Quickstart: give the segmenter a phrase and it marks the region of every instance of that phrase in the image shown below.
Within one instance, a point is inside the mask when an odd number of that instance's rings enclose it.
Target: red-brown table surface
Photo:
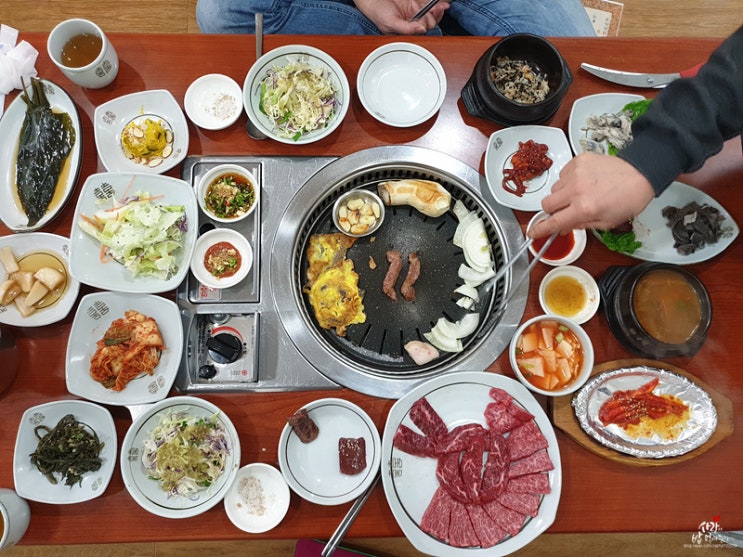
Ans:
[[[713,449],[687,462],[661,467],[636,467],[613,463],[586,450],[558,430],[563,472],[563,490],[552,532],[696,531],[700,523],[718,515],[724,529],[743,529],[739,467],[743,459],[743,412],[736,414],[736,432]],[[365,112],[355,92],[356,73],[365,56],[378,46],[398,39],[387,37],[268,36],[264,42],[267,50],[283,44],[302,43],[320,47],[338,60],[352,85],[353,96],[345,123],[327,139],[301,147],[251,140],[245,133],[245,115],[228,130],[209,132],[190,125],[190,155],[345,155],[374,146],[411,144],[447,153],[482,171],[487,137],[499,126],[466,113],[459,94],[478,58],[495,40],[490,38],[408,38],[432,51],[440,59],[448,78],[448,93],[438,116],[414,128],[398,129],[382,125]],[[121,95],[151,89],[169,89],[181,104],[188,85],[200,75],[215,72],[227,74],[241,83],[255,57],[253,36],[111,34],[122,64],[115,83],[101,90],[86,90],[72,84],[54,67],[46,52],[46,34],[20,34],[41,52],[36,65],[40,75],[63,86],[79,106],[83,128],[84,158],[76,193],[89,174],[105,170],[97,158],[91,121],[96,106]],[[118,466],[104,495],[87,502],[65,506],[31,503],[32,520],[22,544],[62,544],[134,541],[245,539],[245,534],[230,524],[221,504],[197,517],[181,520],[159,518],[142,509],[126,492]],[[737,408],[743,407],[743,375],[738,358],[743,320],[740,287],[743,274],[743,245],[739,239],[721,256],[691,267],[709,289],[715,314],[707,342],[694,357],[669,360],[725,394]],[[578,69],[581,62],[637,71],[670,72],[689,67],[705,59],[720,42],[716,39],[553,39],[576,76],[560,109],[548,124],[566,129],[573,100],[592,93],[630,91],[595,78]],[[73,398],[65,389],[65,349],[75,309],[61,322],[41,328],[15,328],[23,363],[13,388],[0,399],[4,424],[0,429],[0,486],[13,486],[12,456],[19,419],[27,407],[56,399]],[[341,396],[358,404],[368,412],[381,431],[392,402],[344,389],[338,391],[202,395],[222,408],[235,424],[242,440],[242,464],[259,461],[277,465],[277,442],[287,415],[308,402],[326,396]],[[700,170],[681,180],[700,187],[726,207],[738,224],[743,222],[743,163],[740,140],[732,140]],[[261,538],[329,537],[351,504],[329,507],[308,503],[293,493],[289,511],[281,525]],[[380,486],[349,531],[349,537],[401,536]],[[596,363],[633,356],[612,335],[603,314],[585,325],[595,344]],[[638,261],[612,253],[591,237],[579,263],[597,278],[608,265],[631,265]],[[548,269],[539,264],[533,272],[525,318],[540,313],[535,289]],[[75,202],[71,201],[58,218],[43,231],[68,236]],[[125,408],[111,407],[120,441],[132,421]],[[512,376],[507,358],[502,355],[488,370]],[[531,214],[516,212],[524,228]],[[655,90],[639,90],[652,97]],[[179,176],[179,167],[168,173]]]

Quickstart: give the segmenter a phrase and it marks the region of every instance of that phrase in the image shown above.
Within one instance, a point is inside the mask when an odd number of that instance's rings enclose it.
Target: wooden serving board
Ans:
[[[596,365],[592,372],[592,376],[617,369],[638,366],[644,366],[671,371],[687,378],[704,390],[711,398],[716,408],[718,416],[717,426],[711,437],[702,445],[687,453],[673,457],[663,458],[642,458],[618,452],[601,444],[585,432],[581,427],[572,406],[572,396],[557,397],[553,399],[549,409],[553,424],[582,446],[595,454],[616,462],[637,466],[661,466],[674,464],[694,458],[707,451],[733,433],[733,408],[730,400],[693,375],[678,367],[665,362],[646,359],[622,359]]]

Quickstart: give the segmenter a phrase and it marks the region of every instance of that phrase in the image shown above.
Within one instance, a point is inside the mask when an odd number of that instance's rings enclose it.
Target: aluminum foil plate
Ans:
[[[706,392],[688,378],[670,371],[646,366],[634,366],[627,368],[622,368],[600,374],[593,378],[579,391],[573,397],[572,404],[582,429],[590,436],[602,444],[619,452],[642,458],[666,458],[684,454],[704,444],[714,432],[717,426],[717,411],[711,398]],[[607,427],[603,426],[598,417],[599,410],[614,392],[621,390],[634,390],[657,377],[660,382],[653,392],[659,395],[674,395],[690,407],[690,416],[679,435],[672,439],[666,439],[657,433],[647,437],[633,437],[618,425],[612,424]]]

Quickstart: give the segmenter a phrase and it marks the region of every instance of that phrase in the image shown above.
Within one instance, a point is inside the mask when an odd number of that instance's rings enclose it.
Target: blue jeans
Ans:
[[[199,27],[202,33],[255,33],[254,13],[263,12],[264,33],[272,34],[381,35],[377,27],[356,8],[352,0],[198,0],[196,14]],[[518,32],[526,32],[544,36],[595,36],[594,29],[580,0],[450,0],[449,16],[468,33],[479,36],[502,36]],[[440,29],[436,28],[428,34],[441,34]]]

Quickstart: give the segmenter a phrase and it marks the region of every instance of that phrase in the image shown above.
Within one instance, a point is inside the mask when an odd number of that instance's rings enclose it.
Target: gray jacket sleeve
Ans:
[[[702,66],[695,77],[676,80],[659,93],[644,115],[637,119],[633,125],[633,141],[617,155],[633,165],[647,178],[658,196],[680,174],[698,169],[706,159],[720,151],[724,141],[743,133],[743,27],[741,27],[715,50],[706,64]]]

